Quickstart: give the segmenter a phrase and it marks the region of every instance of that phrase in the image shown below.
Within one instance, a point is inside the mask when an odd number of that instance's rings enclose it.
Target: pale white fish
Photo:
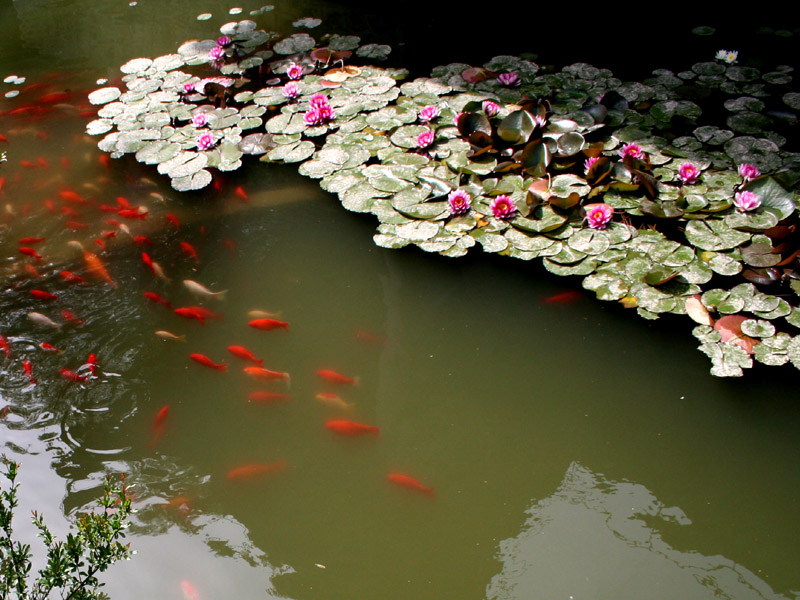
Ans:
[[[261,310],[255,309],[248,312],[248,316],[255,319],[268,318],[275,318],[280,317],[280,312],[269,312]]]
[[[120,223],[118,226],[118,229],[126,234],[130,237],[133,238],[133,236],[128,226],[124,223]]]
[[[186,279],[183,282],[186,288],[194,295],[199,298],[206,299],[212,299],[220,301],[225,300],[227,290],[216,292],[214,292],[196,281]]]
[[[38,312],[32,311],[27,314],[28,318],[36,324],[40,326],[44,326],[61,330],[61,324],[55,322],[51,319],[45,315]]]
[[[161,266],[157,262],[153,261],[152,264],[152,269],[155,275],[167,283],[171,282],[171,278],[167,277]]]
[[[176,335],[168,331],[164,330],[155,331],[155,335],[165,340],[186,342],[186,338],[185,334],[183,335]]]

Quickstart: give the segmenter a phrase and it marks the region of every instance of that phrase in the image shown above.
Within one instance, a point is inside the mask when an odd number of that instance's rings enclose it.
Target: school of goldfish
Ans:
[[[22,89],[15,106],[0,111],[0,150],[9,152],[9,164],[0,168],[0,225],[2,248],[14,241],[3,277],[34,305],[17,329],[0,321],[0,368],[7,377],[16,374],[28,386],[79,386],[88,390],[110,374],[102,348],[87,348],[77,357],[64,338],[92,321],[69,303],[73,291],[95,287],[126,294],[125,277],[115,272],[112,256],[135,257],[139,280],[149,281],[148,290],[135,292],[136,300],[175,321],[169,329],[153,333],[165,343],[185,343],[187,364],[196,374],[207,371],[209,377],[244,377],[261,387],[240,400],[273,411],[292,404],[291,375],[279,365],[265,365],[257,350],[237,343],[236,332],[257,329],[266,337],[292,335],[289,323],[278,313],[258,309],[237,317],[223,314],[228,292],[201,280],[205,253],[214,251],[210,244],[194,245],[206,234],[203,226],[183,224],[157,189],[157,184],[143,176],[136,178],[121,170],[82,133],[74,138],[74,147],[57,161],[28,155],[31,146],[48,143],[47,120],[54,117],[96,118],[96,108],[88,104],[85,93],[71,90],[56,77]],[[302,376],[315,379],[322,389],[312,398],[325,410],[348,416],[357,414],[358,406],[347,398],[347,388],[360,384],[358,377],[325,367]],[[343,444],[369,443],[368,438],[380,437],[380,426],[354,418],[320,420],[320,435],[340,436]],[[231,466],[222,476],[232,484],[275,477],[292,468],[292,461],[282,458]],[[153,451],[169,437],[170,428],[181,420],[183,406],[165,404],[149,417],[149,433],[142,445]],[[217,326],[230,333],[229,346],[199,352],[192,345],[192,328]],[[410,491],[431,497],[435,489],[402,472],[387,473],[386,481]],[[214,181],[215,192],[236,202],[248,202],[248,193],[241,185],[227,191],[223,178]],[[192,510],[192,498],[181,496],[169,501],[168,506],[184,511]],[[384,343],[380,338],[362,330],[355,337],[371,345]],[[127,192],[104,192],[116,179],[125,178]],[[177,306],[177,289],[188,291],[194,302]],[[92,180],[74,184],[77,169],[95,174]],[[186,598],[197,598],[197,591],[187,581],[181,585]],[[222,240],[222,250],[236,254],[236,246],[231,240]],[[30,326],[35,327],[36,344],[30,345]],[[7,416],[12,407],[0,407],[0,418]]]

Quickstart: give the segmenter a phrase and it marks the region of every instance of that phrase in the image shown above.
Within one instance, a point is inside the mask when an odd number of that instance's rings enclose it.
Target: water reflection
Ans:
[[[535,503],[528,509],[528,518],[518,536],[501,541],[499,554],[504,567],[486,589],[489,600],[508,600],[534,598],[549,598],[688,599],[723,598],[776,600],[790,598],[774,592],[769,585],[745,567],[719,555],[708,556],[689,550],[676,549],[664,540],[659,530],[668,524],[691,525],[691,521],[679,507],[666,507],[644,486],[630,482],[610,480],[575,462],[569,467],[559,488],[553,495]]]

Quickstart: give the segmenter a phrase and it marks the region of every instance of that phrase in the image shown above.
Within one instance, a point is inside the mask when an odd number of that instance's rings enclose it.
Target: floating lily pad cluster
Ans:
[[[786,134],[797,127],[800,95],[791,89],[791,68],[782,66],[768,73],[719,61],[699,63],[681,74],[660,69],[644,82],[621,82],[608,70],[580,63],[547,73],[530,60],[502,55],[479,67],[459,63],[435,68],[430,77],[405,81],[408,72],[364,64],[387,56],[388,46],[362,45],[356,36],[325,35],[320,43],[305,32],[285,37],[258,29],[253,20],[224,24],[220,40],[189,41],[174,54],[154,59],[136,58],[122,66],[127,91],[107,87],[90,94],[91,102],[103,105],[88,132],[105,135],[98,146],[116,157],[129,152],[170,177],[176,190],[200,189],[212,181],[212,170],[239,169],[244,154],[259,155],[264,162],[297,162],[301,173],[317,180],[350,211],[374,214],[380,222],[374,241],[387,249],[412,245],[448,256],[463,256],[472,246],[527,260],[539,258],[552,274],[583,276],[583,286],[602,300],[617,300],[650,320],[663,313],[688,314],[698,325],[693,332],[712,361],[713,375],[736,376],[755,359],[770,366],[790,362],[800,369],[800,275],[796,272],[800,241],[797,219],[800,154],[785,150]],[[761,205],[747,212],[734,205],[736,194],[756,194]],[[742,177],[736,167],[747,163],[761,173]],[[305,19],[296,27],[318,26],[314,19]]]

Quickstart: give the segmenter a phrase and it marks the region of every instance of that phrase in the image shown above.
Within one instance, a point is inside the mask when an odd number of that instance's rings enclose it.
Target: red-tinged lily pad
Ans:
[[[733,343],[737,345],[749,354],[753,354],[753,348],[759,341],[746,335],[742,331],[741,326],[743,322],[748,320],[749,318],[743,315],[737,314],[724,316],[714,323],[713,328],[720,333],[722,342]]]
[[[493,76],[487,69],[480,67],[470,67],[461,73],[462,78],[469,83],[478,83],[487,79]]]

